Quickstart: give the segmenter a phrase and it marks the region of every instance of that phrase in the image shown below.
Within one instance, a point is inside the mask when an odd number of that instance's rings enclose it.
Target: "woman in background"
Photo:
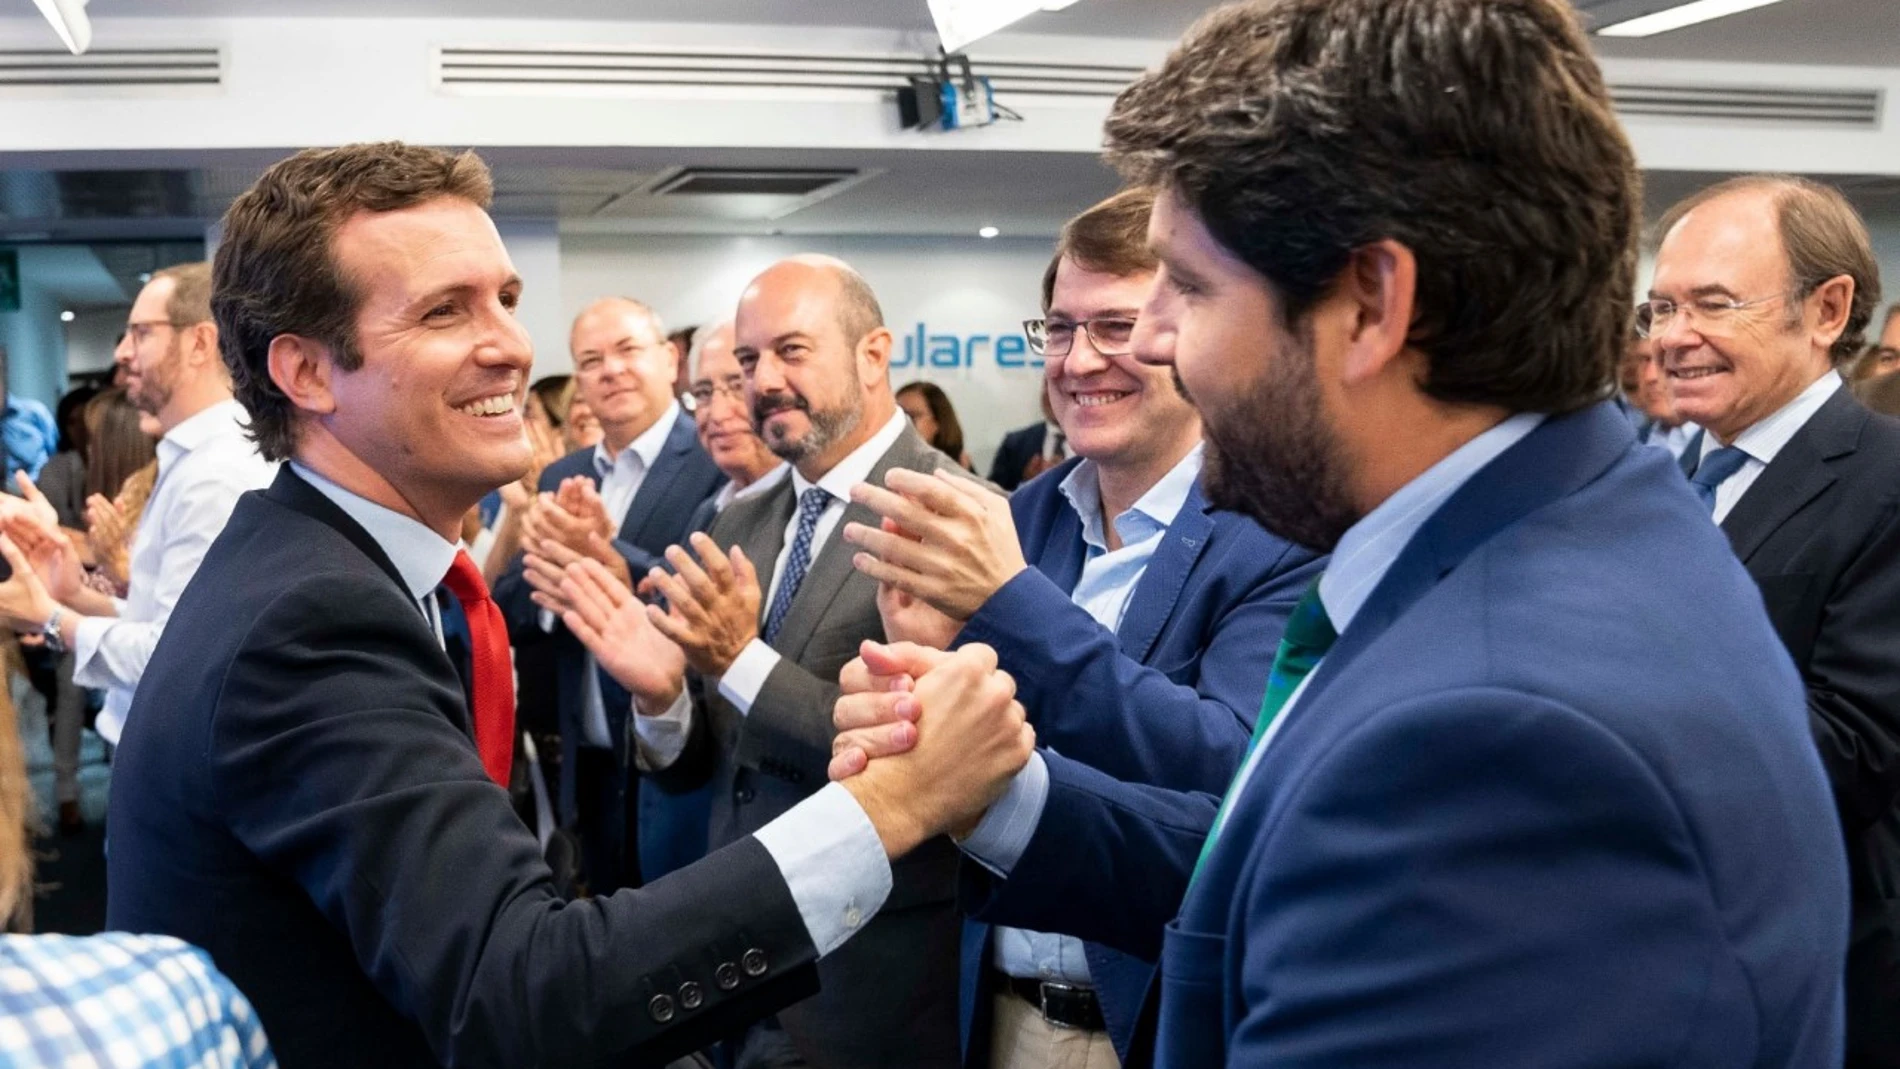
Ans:
[[[897,402],[910,418],[917,432],[928,444],[956,460],[966,470],[974,470],[969,456],[964,447],[963,431],[950,400],[941,388],[930,382],[915,381],[901,388],[896,395]]]
[[[129,573],[130,550],[139,518],[156,482],[155,437],[143,414],[127,398],[123,390],[115,389],[102,392],[88,407],[87,417],[89,444],[86,475],[88,540],[96,567],[110,585],[109,592],[123,597]]]

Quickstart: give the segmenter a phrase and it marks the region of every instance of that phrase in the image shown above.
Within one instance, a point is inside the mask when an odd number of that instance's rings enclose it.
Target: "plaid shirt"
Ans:
[[[72,1069],[156,1067],[167,1069],[274,1069],[275,1063],[261,1025],[247,1000],[201,951],[171,937],[108,933],[85,938],[57,935],[0,937],[0,1066]]]

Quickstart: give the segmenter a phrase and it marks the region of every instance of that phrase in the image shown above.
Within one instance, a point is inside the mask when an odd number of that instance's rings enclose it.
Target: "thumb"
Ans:
[[[16,482],[24,498],[30,502],[43,503],[46,499],[25,471],[17,471],[16,476]]]

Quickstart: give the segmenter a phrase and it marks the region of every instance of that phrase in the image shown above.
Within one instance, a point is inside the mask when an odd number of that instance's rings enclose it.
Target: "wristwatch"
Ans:
[[[55,653],[66,653],[66,646],[62,637],[62,626],[67,610],[62,606],[56,606],[42,628],[42,634],[47,648]]]

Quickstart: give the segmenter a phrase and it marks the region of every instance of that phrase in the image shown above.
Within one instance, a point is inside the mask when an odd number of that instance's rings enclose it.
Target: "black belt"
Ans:
[[[1047,1023],[1063,1028],[1093,1031],[1105,1031],[1105,1023],[1099,1001],[1093,989],[1065,983],[1010,976],[998,973],[1007,990],[1037,1008]]]

